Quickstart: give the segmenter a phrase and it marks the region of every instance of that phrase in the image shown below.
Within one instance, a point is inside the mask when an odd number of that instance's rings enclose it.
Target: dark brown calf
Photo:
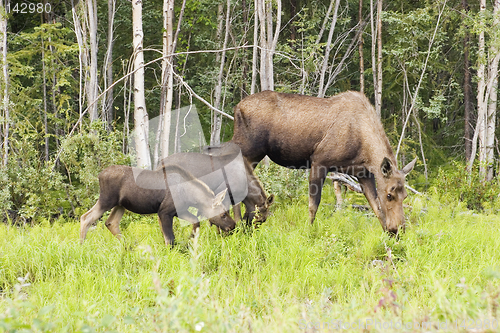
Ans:
[[[105,224],[112,234],[120,239],[121,235],[119,227],[119,223],[126,209],[139,214],[148,214],[157,213],[159,218],[166,245],[173,245],[175,236],[172,229],[173,217],[182,214],[182,218],[197,224],[199,219],[188,211],[189,207],[197,208],[201,216],[212,217],[210,221],[226,232],[235,228],[235,222],[227,213],[222,202],[226,194],[225,190],[216,195],[208,186],[178,165],[166,165],[154,171],[139,169],[121,165],[115,165],[107,168],[99,174],[100,195],[95,205],[87,212],[81,216],[80,240],[83,244],[88,230],[107,210],[113,209]],[[175,202],[172,193],[175,189],[183,192],[174,196],[178,198]],[[170,176],[176,176],[178,180],[170,181]]]

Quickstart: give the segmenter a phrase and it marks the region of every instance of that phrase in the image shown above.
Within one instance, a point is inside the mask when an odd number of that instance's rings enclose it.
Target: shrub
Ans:
[[[102,122],[96,121],[88,128],[79,133],[64,139],[61,143],[61,153],[59,162],[54,161],[55,157],[46,162],[33,143],[33,138],[28,135],[12,136],[11,141],[11,150],[7,167],[0,169],[0,209],[4,218],[8,216],[13,220],[31,221],[34,217],[51,218],[62,215],[72,216],[79,215],[97,199],[98,193],[98,175],[101,170],[112,164],[128,164],[128,159],[121,151],[121,133],[116,131],[108,133],[105,129]]]
[[[302,195],[307,193],[308,189],[308,185],[307,174],[305,170],[294,170],[283,167],[271,162],[268,167],[261,164],[257,167],[255,171],[262,183],[267,193],[269,194],[273,193],[283,200],[296,200]]]
[[[447,167],[443,167],[439,168],[438,174],[434,181],[435,192],[439,194],[442,199],[449,203],[458,200],[465,203],[468,209],[481,211],[488,207],[492,207],[496,205],[500,191],[500,187],[497,179],[487,182],[482,182],[479,176],[479,168],[477,164],[473,168],[472,172],[468,172],[465,164],[460,162],[452,161],[451,165]]]
[[[91,127],[65,139],[61,143],[62,152],[60,158],[62,169],[61,171],[65,173],[69,188],[70,194],[75,200],[77,204],[86,207],[91,206],[98,197],[99,189],[98,177],[99,172],[111,165],[118,164],[129,164],[129,159],[122,151],[121,133],[117,131],[107,132],[102,121],[95,121]]]

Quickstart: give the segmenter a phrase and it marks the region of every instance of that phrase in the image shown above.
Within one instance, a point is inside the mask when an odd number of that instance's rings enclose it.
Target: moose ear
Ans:
[[[415,157],[415,159],[413,160],[405,166],[402,170],[406,177],[406,175],[413,170],[415,164],[418,158],[419,157]]]
[[[214,199],[212,206],[214,208],[221,205],[224,199],[227,192],[227,188],[225,189],[219,193],[218,193]]]
[[[392,165],[390,161],[387,157],[384,157],[384,158],[381,165],[381,171],[383,175],[385,178],[389,178],[392,174]]]
[[[271,194],[266,200],[266,205],[269,206],[272,204],[273,204],[274,200],[274,194]]]

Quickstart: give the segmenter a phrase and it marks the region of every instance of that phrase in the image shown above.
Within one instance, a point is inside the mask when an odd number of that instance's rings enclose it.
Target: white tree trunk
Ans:
[[[80,3],[80,10],[77,8],[78,2],[77,0],[71,0],[74,29],[77,41],[79,48],[79,113],[80,119],[82,118],[83,106],[83,98],[85,87],[84,89],[86,78],[86,73],[88,66],[88,50],[86,40],[86,34],[84,31],[84,27],[81,22],[79,17],[80,15],[79,11],[80,11],[86,7]],[[81,129],[82,123],[80,120],[80,131]]]
[[[329,19],[329,15],[330,15],[332,8],[333,10],[334,1],[337,1],[335,0],[331,0],[325,16],[319,33],[316,40],[316,45],[320,43],[321,40],[327,24]]]
[[[320,74],[320,79],[318,91],[318,97],[324,97],[325,93],[324,85],[324,81],[327,68],[328,68],[329,56],[331,49],[331,44],[334,30],[336,25],[337,20],[338,8],[341,0],[336,0],[335,5],[332,21],[330,28],[328,37],[327,42],[325,49],[325,53]]]
[[[276,22],[274,36],[272,32],[273,28],[273,14],[271,1],[266,2],[265,0],[257,0],[256,2],[260,25],[260,50],[261,54],[260,61],[260,70],[261,90],[274,90],[273,54],[274,55],[281,27],[281,0],[276,1],[277,5]]]
[[[96,102],[98,94],[98,50],[97,33],[98,35],[97,26],[97,7],[96,0],[87,0],[89,33],[90,47],[90,64],[88,81],[86,85],[87,91],[87,99],[89,108],[90,120],[92,122],[98,119],[98,106]]]
[[[134,121],[135,145],[137,156],[137,166],[141,168],[151,169],[151,162],[149,150],[148,137],[149,128],[148,120],[148,116],[146,108],[144,84],[144,68],[143,45],[142,12],[142,0],[134,0],[132,3],[133,29],[134,66]]]
[[[220,108],[222,93],[222,82],[225,63],[227,43],[228,43],[230,26],[230,0],[227,0],[227,4],[225,26],[225,31],[224,40],[222,46],[222,50],[220,58],[220,65],[217,84],[215,88],[214,107],[218,109]],[[211,145],[215,145],[220,143],[221,130],[222,122],[222,115],[221,115],[213,111],[212,129],[210,143]],[[218,31],[218,36],[221,37],[222,31]],[[220,13],[222,14],[223,5],[220,7]],[[221,16],[220,22],[222,22],[222,18]],[[222,27],[219,29],[222,30]]]
[[[268,66],[267,57],[268,49],[266,33],[267,28],[266,26],[267,20],[267,16],[265,13],[265,0],[257,0],[257,4],[258,6],[257,10],[259,18],[260,26],[260,61],[260,75],[261,91],[268,90],[270,89],[269,85],[267,64]]]
[[[3,154],[2,165],[6,166],[8,161],[9,149],[10,112],[9,109],[9,81],[7,57],[7,16],[4,9],[9,5],[9,0],[5,1],[0,1],[0,42],[1,64],[2,69],[0,83],[1,89],[0,89],[2,108],[1,106],[2,124]]]
[[[489,93],[489,99],[484,102],[488,104],[487,108],[486,125],[486,138],[485,159],[484,164],[486,168],[485,177],[485,181],[492,181],[494,174],[494,157],[495,137],[496,119],[497,103],[498,71],[498,54],[499,52],[497,44],[500,39],[499,37],[498,28],[500,21],[499,14],[500,16],[500,0],[495,0],[493,12],[494,17],[493,22],[493,26],[495,30],[491,31],[491,44],[489,48],[488,77],[492,81]]]
[[[377,89],[375,97],[376,112],[379,117],[381,117],[382,95],[382,36],[382,0],[378,0],[377,13],[377,83],[376,85]]]
[[[382,89],[381,84],[382,80],[381,65],[381,37],[379,31],[381,32],[381,13],[382,5],[381,0],[377,0],[377,21],[375,27],[375,19],[373,14],[374,12],[373,0],[370,0],[370,18],[372,38],[371,52],[372,62],[372,69],[374,88],[374,93],[375,107],[376,113],[380,118],[381,112],[381,101]],[[378,43],[378,53],[376,51]]]
[[[494,18],[489,41],[490,45],[488,55],[486,57],[485,46],[485,31],[481,30],[479,34],[478,49],[478,68],[477,72],[478,80],[478,89],[477,100],[478,116],[477,120],[471,148],[471,157],[468,164],[469,173],[472,169],[478,145],[479,146],[480,178],[484,181],[493,179],[493,156],[496,109],[498,77],[498,68],[500,57],[497,46],[500,39],[497,27],[499,23],[500,7],[500,0],[495,0],[494,5]],[[484,20],[486,9],[486,0],[481,0],[480,5],[480,18]],[[486,62],[488,67],[486,72]]]
[[[486,60],[485,53],[485,34],[484,30],[481,30],[478,39],[478,62],[479,62],[477,71],[478,85],[477,103],[478,115],[476,126],[476,128],[473,139],[471,157],[469,164],[469,171],[471,170],[473,162],[475,158],[478,140],[479,142],[479,161],[481,162],[485,160],[485,145],[486,131],[485,131],[487,111],[487,98],[485,102],[485,93],[486,89],[485,78],[485,64]],[[484,14],[486,9],[486,0],[480,0],[480,10],[481,14]],[[485,169],[480,166],[480,173],[482,179],[485,174]],[[483,15],[479,16],[483,18]]]
[[[250,94],[254,94],[256,91],[257,69],[258,44],[258,37],[259,17],[258,10],[259,0],[254,0],[254,30],[253,43],[252,68],[252,72],[251,89]]]
[[[171,115],[173,100],[173,56],[172,58],[174,40],[173,31],[174,9],[174,0],[164,0],[163,5],[163,17],[164,21],[163,26],[164,31],[163,36],[163,51],[162,72],[162,92],[161,101],[162,105],[160,107],[161,120],[159,125],[162,129],[161,140],[161,158],[163,159],[169,155],[170,141]]]
[[[107,48],[105,58],[105,62],[103,67],[104,85],[104,91],[106,91],[108,87],[112,87],[102,96],[103,103],[102,104],[102,115],[107,124],[107,129],[110,130],[112,126],[113,116],[113,90],[112,86],[113,82],[113,57],[114,35],[114,20],[116,8],[116,0],[108,0],[108,25]]]
[[[364,93],[364,66],[363,47],[364,41],[362,32],[363,27],[362,20],[363,22],[362,12],[363,0],[359,0],[359,11],[358,16],[359,16],[358,20],[359,28],[361,31],[359,34],[358,47],[359,58],[360,74],[360,92]]]

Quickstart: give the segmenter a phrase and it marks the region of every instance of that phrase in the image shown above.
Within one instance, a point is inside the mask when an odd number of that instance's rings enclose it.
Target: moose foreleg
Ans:
[[[326,177],[328,172],[327,167],[320,165],[316,165],[313,163],[311,167],[310,175],[309,180],[309,212],[310,224],[313,224],[321,199],[322,188]]]
[[[102,208],[100,201],[98,200],[94,206],[91,209],[81,216],[80,223],[81,221],[80,230],[80,242],[82,245],[84,241],[89,228],[103,215],[106,210]]]
[[[108,229],[113,235],[119,239],[121,239],[121,234],[119,226],[120,221],[125,211],[125,208],[121,206],[117,206],[112,209],[112,210],[108,218],[105,223],[105,224]]]
[[[358,178],[360,184],[362,188],[364,194],[373,210],[375,214],[378,218],[381,224],[384,231],[388,230],[387,229],[386,224],[386,218],[384,213],[381,208],[380,201],[377,194],[375,179],[373,175],[366,178]]]
[[[242,220],[241,205],[241,203],[239,203],[233,206],[234,219],[236,223]]]

